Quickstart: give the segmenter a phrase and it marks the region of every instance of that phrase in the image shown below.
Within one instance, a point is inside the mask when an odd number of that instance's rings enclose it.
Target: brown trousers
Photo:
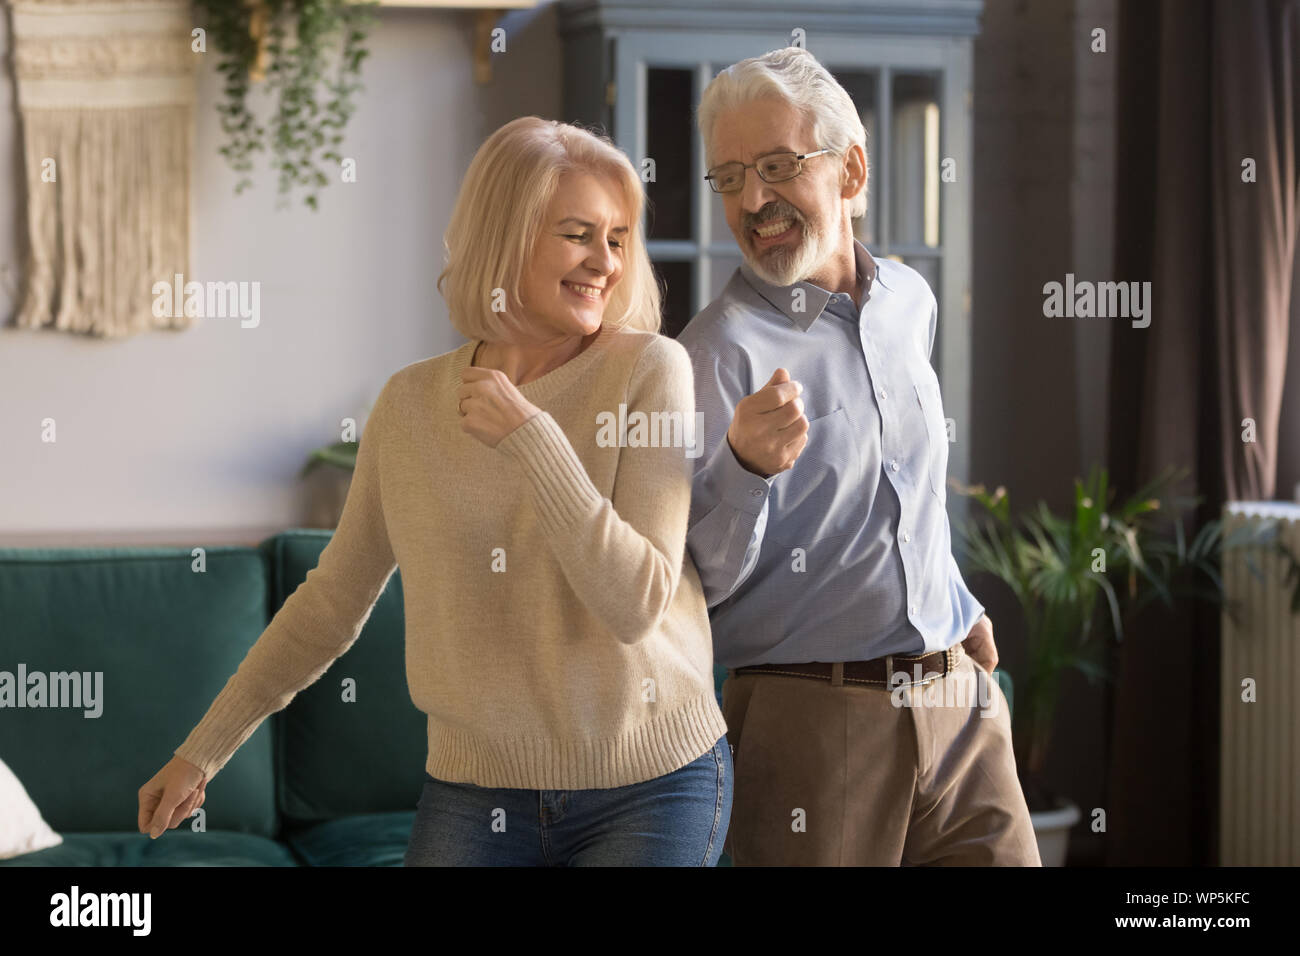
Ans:
[[[894,692],[878,685],[856,685],[766,674],[729,675],[723,686],[723,707],[735,768],[734,802],[725,849],[737,865],[1041,865],[1036,840],[1016,771],[1006,699],[996,681],[962,651],[952,674]],[[895,658],[894,670],[910,670],[911,665]]]

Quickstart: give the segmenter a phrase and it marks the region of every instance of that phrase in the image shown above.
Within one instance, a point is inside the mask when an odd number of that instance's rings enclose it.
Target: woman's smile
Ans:
[[[602,287],[573,282],[569,280],[562,280],[562,285],[578,298],[591,302],[601,302],[604,296],[604,288]]]

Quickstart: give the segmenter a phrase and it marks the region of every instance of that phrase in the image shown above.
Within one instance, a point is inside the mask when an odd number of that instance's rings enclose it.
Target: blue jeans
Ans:
[[[725,735],[705,754],[677,770],[648,781],[611,789],[558,790],[496,789],[440,780],[426,774],[404,863],[409,866],[717,866],[729,823],[733,794],[733,773],[730,749]]]

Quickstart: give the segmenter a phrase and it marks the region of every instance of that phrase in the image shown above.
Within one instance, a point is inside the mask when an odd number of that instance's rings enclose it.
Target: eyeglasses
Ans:
[[[829,147],[804,154],[786,152],[776,153],[761,157],[753,164],[730,162],[713,168],[705,178],[715,193],[729,193],[738,191],[743,188],[746,169],[753,168],[764,182],[777,183],[793,179],[801,173],[804,160],[832,151]]]

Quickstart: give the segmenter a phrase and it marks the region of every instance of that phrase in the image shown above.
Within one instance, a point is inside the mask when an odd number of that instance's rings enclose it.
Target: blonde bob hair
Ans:
[[[545,226],[544,218],[565,172],[582,172],[605,177],[623,197],[629,230],[623,247],[623,275],[611,293],[601,325],[657,332],[661,324],[661,293],[646,250],[641,220],[645,199],[641,180],[628,157],[605,136],[571,124],[527,116],[511,121],[494,132],[477,151],[466,173],[445,234],[446,263],[436,284],[447,303],[451,323],[466,338],[497,342],[529,337],[526,321],[510,312],[521,302],[518,284]],[[508,296],[504,304],[499,301],[502,289]],[[501,303],[506,311],[493,311]]]

